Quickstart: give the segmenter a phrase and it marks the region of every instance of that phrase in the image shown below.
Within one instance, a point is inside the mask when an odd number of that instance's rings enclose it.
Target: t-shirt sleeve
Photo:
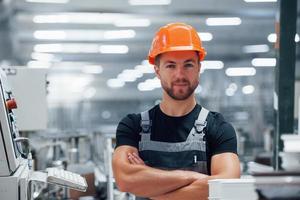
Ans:
[[[212,136],[210,144],[210,149],[211,155],[219,154],[222,153],[229,152],[237,154],[237,142],[236,133],[232,125],[224,120],[220,113],[217,121],[218,121],[215,125]]]
[[[140,127],[139,123],[140,121],[140,115],[133,114],[129,114],[120,121],[117,127],[116,134],[116,148],[123,145],[127,145],[132,146],[138,148],[139,137]]]

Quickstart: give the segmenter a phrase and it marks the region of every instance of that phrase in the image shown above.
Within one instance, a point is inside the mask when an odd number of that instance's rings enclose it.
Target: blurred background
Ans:
[[[14,70],[21,70],[42,71],[46,76],[45,97],[36,96],[36,84],[27,87],[27,82],[40,76],[30,74],[27,79],[18,79],[20,96],[33,96],[37,103],[28,104],[27,117],[37,117],[36,124],[40,119],[46,125],[42,128],[25,128],[23,132],[39,142],[39,137],[50,139],[83,135],[93,140],[98,135],[108,135],[113,140],[117,124],[127,113],[137,113],[145,110],[158,103],[161,97],[161,86],[153,71],[153,67],[148,64],[147,56],[153,36],[160,26],[173,22],[184,22],[192,25],[197,29],[207,53],[207,57],[202,63],[202,71],[200,77],[200,84],[196,91],[197,99],[200,104],[212,111],[221,112],[227,121],[233,124],[238,135],[241,160],[246,162],[253,161],[259,157],[265,158],[264,153],[272,154],[272,138],[275,128],[274,96],[278,53],[276,46],[276,31],[278,27],[279,3],[275,0],[128,0],[0,0],[0,66],[14,74]],[[293,132],[296,133],[298,129],[300,84],[300,54],[299,50],[300,18],[300,3],[298,0],[297,28],[295,37],[296,51],[295,83]],[[41,102],[46,99],[40,111],[36,105]]]

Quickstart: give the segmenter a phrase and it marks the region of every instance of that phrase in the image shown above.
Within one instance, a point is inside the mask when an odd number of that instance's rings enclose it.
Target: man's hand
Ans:
[[[130,164],[137,165],[145,165],[144,161],[139,157],[140,156],[136,154],[138,153],[132,152],[134,153],[129,152],[128,155],[128,159],[130,163]]]

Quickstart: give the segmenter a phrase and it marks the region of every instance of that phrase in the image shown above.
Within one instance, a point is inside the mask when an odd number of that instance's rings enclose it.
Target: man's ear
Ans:
[[[155,65],[154,64],[154,68],[156,76],[160,79],[160,70],[159,66]]]

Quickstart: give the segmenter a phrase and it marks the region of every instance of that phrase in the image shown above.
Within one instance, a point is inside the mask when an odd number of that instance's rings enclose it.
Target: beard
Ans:
[[[162,87],[169,96],[175,100],[185,100],[187,99],[193,94],[199,83],[199,80],[197,80],[192,83],[186,79],[182,78],[183,79],[178,79],[174,81],[171,83],[171,87],[168,87],[167,84],[162,81],[161,83]],[[185,84],[185,86],[179,89],[175,89],[176,84]]]

